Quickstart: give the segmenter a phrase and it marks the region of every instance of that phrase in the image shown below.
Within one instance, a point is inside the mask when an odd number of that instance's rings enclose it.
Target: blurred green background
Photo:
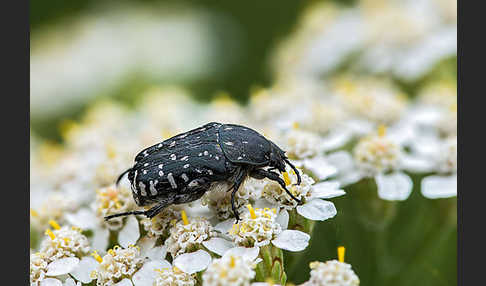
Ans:
[[[304,253],[291,258],[292,263],[288,269],[289,282],[299,283],[307,280],[309,271],[308,263],[312,261],[333,259],[337,257],[336,249],[340,245],[346,246],[346,261],[351,264],[361,280],[361,285],[457,285],[457,231],[456,198],[435,200],[424,199],[417,188],[422,177],[414,176],[414,181],[416,188],[409,199],[403,202],[387,202],[377,198],[375,186],[370,186],[370,182],[364,181],[346,188],[347,195],[333,200],[338,210],[338,215],[330,220],[318,223],[312,236],[311,245]],[[251,89],[260,86],[269,86],[272,82],[272,75],[268,65],[269,58],[276,45],[294,29],[299,16],[305,8],[317,1],[279,1],[275,0],[255,1],[199,1],[191,0],[165,1],[145,0],[122,3],[135,3],[156,9],[164,9],[164,5],[202,9],[224,20],[209,23],[222,31],[215,34],[223,44],[217,52],[221,61],[229,62],[221,72],[203,74],[183,82],[196,98],[202,101],[209,100],[222,90],[242,103],[246,103]],[[44,35],[53,29],[67,25],[104,7],[117,6],[119,1],[86,1],[32,0],[30,6],[32,53],[42,46]],[[58,126],[63,119],[77,119],[92,101],[76,102],[56,113],[37,115],[31,107],[31,130],[41,137],[61,141]],[[173,79],[148,79],[135,70],[127,76],[115,88],[101,91],[92,98],[111,97],[129,104],[133,103],[139,93],[154,84],[170,83]],[[395,81],[412,97],[422,83],[432,77],[456,78],[457,61],[455,57],[444,60],[426,76],[417,81],[407,82]],[[333,1],[344,5],[352,5],[355,1]]]

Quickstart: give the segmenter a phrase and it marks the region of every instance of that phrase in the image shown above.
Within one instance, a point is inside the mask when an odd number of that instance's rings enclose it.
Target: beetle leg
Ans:
[[[285,159],[285,162],[293,169],[297,176],[297,185],[300,185],[301,181],[301,177],[299,172],[295,166],[287,159]]]
[[[152,218],[156,215],[164,208],[169,205],[168,204],[158,203],[158,204],[148,210],[144,211],[133,211],[121,213],[116,214],[107,216],[104,217],[105,221],[107,221],[113,218],[122,216],[135,215],[144,215],[148,218]]]
[[[232,193],[231,194],[231,200],[232,210],[236,219],[236,225],[240,219],[240,218],[235,205],[235,195],[239,188],[243,182],[247,174],[246,170],[240,170],[236,177],[235,182],[233,185],[228,191],[232,189],[233,189]]]
[[[274,181],[278,182],[283,189],[295,200],[300,204],[302,202],[294,196],[286,187],[284,180],[280,177],[278,173],[273,172],[262,169],[254,169],[250,174],[250,176],[255,178],[258,179],[267,178]]]

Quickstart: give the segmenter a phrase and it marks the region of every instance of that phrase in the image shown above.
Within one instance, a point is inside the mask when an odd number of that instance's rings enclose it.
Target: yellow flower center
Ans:
[[[380,137],[384,137],[386,134],[386,126],[382,125],[381,124],[378,128],[378,134]]]
[[[232,256],[230,256],[230,268],[234,268],[235,266],[235,258]]]
[[[39,216],[37,212],[35,210],[31,209],[30,208],[30,212],[31,216],[36,217],[38,217]]]

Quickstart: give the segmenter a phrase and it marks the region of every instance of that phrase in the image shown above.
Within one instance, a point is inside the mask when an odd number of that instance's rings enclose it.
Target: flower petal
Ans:
[[[345,194],[344,190],[339,189],[341,183],[337,182],[321,182],[313,185],[310,194],[309,198],[311,199],[318,198],[324,199],[336,197],[341,196]]]
[[[285,210],[280,211],[276,218],[276,222],[279,223],[283,230],[287,229],[289,220],[289,215],[288,211],[284,209]]]
[[[139,225],[138,220],[133,216],[129,216],[126,221],[125,226],[121,229],[119,234],[118,237],[118,241],[121,246],[125,248],[129,246],[130,245],[135,245],[135,244],[140,236]]]
[[[407,199],[411,193],[413,185],[411,178],[405,174],[401,172],[396,172],[391,174],[386,175],[382,174],[375,176],[375,180],[377,185],[378,191],[378,195],[381,199],[386,200],[394,201],[395,200],[401,201]]]
[[[74,257],[66,257],[68,258],[63,258],[56,260],[52,262],[47,266],[47,270],[46,275],[51,276],[56,276],[66,274],[72,271],[78,264],[80,260],[78,258]]]
[[[154,247],[150,249],[145,253],[145,257],[149,258],[151,260],[160,260],[165,259],[167,252],[167,250],[165,245],[161,245],[161,246]]]
[[[94,229],[96,226],[97,219],[95,214],[90,210],[85,208],[84,208],[77,211],[79,212],[73,213],[66,213],[65,217],[68,222],[72,225],[78,227],[82,229]]]
[[[431,199],[452,197],[457,195],[457,174],[449,176],[429,176],[424,178],[421,183],[421,192],[424,197]]]
[[[303,163],[304,167],[309,170],[316,176],[317,176],[318,180],[323,180],[327,178],[336,174],[337,172],[337,168],[329,164],[325,157],[321,156],[317,156],[309,159],[305,159]]]
[[[151,237],[145,236],[138,240],[137,244],[140,248],[140,255],[143,257],[148,257],[148,253],[153,249],[156,243],[157,239],[156,237]]]
[[[401,159],[401,163],[402,169],[413,173],[424,173],[428,172],[433,171],[433,170],[435,166],[435,162],[429,158],[421,156],[404,154]]]
[[[77,286],[77,284],[75,280],[69,277],[70,278],[67,278],[65,282],[64,281],[63,286]]]
[[[152,286],[154,282],[158,275],[155,269],[159,269],[170,268],[172,267],[168,261],[164,260],[160,260],[156,261],[155,260],[145,263],[142,268],[135,273],[132,278],[133,284],[136,286]]]
[[[316,220],[323,221],[333,217],[338,213],[333,203],[331,202],[319,199],[315,199],[307,202],[301,206],[297,206],[297,213],[306,218],[312,220]]]
[[[220,232],[221,233],[226,234],[232,228],[235,221],[235,219],[234,218],[230,218],[217,224],[214,227],[215,230]]]
[[[70,274],[79,281],[83,283],[89,283],[93,280],[90,276],[91,272],[97,268],[99,264],[93,257],[89,256],[84,256]]]
[[[110,233],[108,229],[101,227],[97,227],[93,232],[92,244],[92,248],[98,251],[101,255],[106,252],[109,242],[109,235]]]
[[[283,230],[272,242],[276,247],[293,252],[305,250],[304,249],[308,246],[310,235],[304,232],[296,230]]]
[[[277,204],[274,204],[270,202],[264,198],[258,198],[253,205],[254,208],[259,208],[261,209],[268,208],[270,209],[275,208],[278,210],[279,208]]]
[[[190,253],[186,253],[179,255],[175,258],[173,262],[174,266],[187,273],[192,274],[203,270],[207,268],[211,261],[211,257],[206,251],[202,250],[198,250],[198,251]]]
[[[252,261],[256,259],[258,257],[259,253],[259,247],[245,248],[247,247],[234,247],[225,252],[224,256],[232,255],[233,256],[240,256],[247,260]]]
[[[209,240],[203,242],[202,244],[209,250],[221,256],[228,250],[235,246],[233,244],[232,242],[222,238],[216,237],[214,237]]]
[[[62,282],[60,280],[53,278],[46,278],[40,282],[40,286],[62,286]]]

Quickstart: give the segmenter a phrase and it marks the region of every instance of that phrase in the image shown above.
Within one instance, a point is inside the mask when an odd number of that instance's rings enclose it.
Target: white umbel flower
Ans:
[[[209,266],[202,276],[204,286],[249,286],[251,280],[255,277],[254,264],[253,262],[248,260],[243,256],[230,255],[226,255],[221,258],[214,260]]]
[[[271,241],[273,239],[282,232],[282,228],[276,221],[277,213],[277,209],[260,209],[258,208],[254,209],[248,204],[250,211],[243,214],[241,222],[235,224],[230,232],[229,231],[230,236],[237,245],[246,247],[263,246],[268,245]]]
[[[31,254],[30,257],[30,281],[31,285],[39,285],[40,282],[46,277],[47,267],[48,263],[46,258],[47,258],[45,254],[41,252],[37,252],[39,253]]]
[[[107,226],[111,230],[119,230],[121,227],[122,229],[124,217],[119,217],[111,219],[105,222],[104,217],[110,215],[121,212],[125,212],[133,209],[135,206],[130,188],[125,184],[121,184],[118,186],[113,185],[96,190],[96,199],[93,206],[95,210],[100,222]]]
[[[176,267],[171,267],[173,268],[157,269],[156,272],[158,273],[157,277],[153,286],[192,286],[196,285],[197,280],[193,276],[182,271]]]
[[[377,174],[395,170],[399,167],[402,151],[401,147],[385,136],[384,136],[384,130],[382,134],[368,136],[360,140],[353,150],[354,154],[354,158],[357,166],[366,175],[370,177],[377,175]]]
[[[176,222],[181,219],[180,211],[178,206],[169,206],[163,210],[158,214],[154,217],[150,219],[148,218],[144,218],[140,221],[144,228],[147,232],[147,236],[152,237],[158,237],[163,235],[169,232],[169,228],[171,225],[175,225]]]
[[[453,173],[457,172],[457,137],[455,136],[446,139],[441,145],[437,164],[439,173]]]
[[[175,226],[170,229],[170,236],[165,242],[166,249],[172,256],[174,258],[180,254],[192,252],[200,248],[203,242],[208,240],[212,237],[216,236],[216,233],[208,220],[201,217],[191,218],[190,222],[183,214],[183,220],[177,222]]]
[[[100,263],[97,269],[92,274],[93,278],[96,278],[97,285],[114,285],[126,278],[130,279],[137,270],[141,268],[143,261],[138,247],[130,246],[126,248],[122,248],[116,245],[114,248],[109,250],[108,253],[101,258],[94,252],[95,257]]]
[[[309,286],[357,286],[360,282],[358,277],[351,268],[351,265],[346,263],[335,260],[324,262],[311,262],[309,266],[312,269],[310,273],[310,280],[302,285]]]
[[[66,257],[81,257],[89,253],[90,247],[87,237],[82,234],[80,230],[74,227],[65,226],[61,228],[53,220],[52,223],[56,228],[53,232],[49,229],[46,230],[47,237],[40,243],[40,251],[46,255],[47,261],[51,262]]]

